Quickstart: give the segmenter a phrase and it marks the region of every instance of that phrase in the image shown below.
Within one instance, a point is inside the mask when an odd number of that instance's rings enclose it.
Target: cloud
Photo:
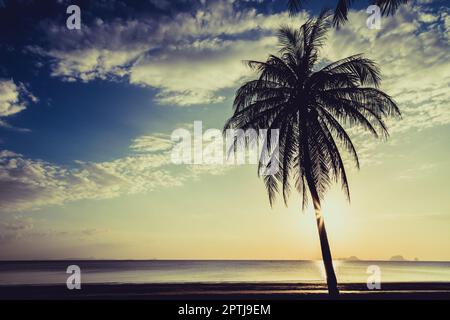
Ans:
[[[33,229],[34,226],[32,218],[24,218],[24,219],[17,217],[16,216],[13,220],[0,222],[0,228],[4,231],[12,231],[16,232],[21,231],[27,231]]]
[[[77,161],[71,166],[63,166],[38,159],[29,159],[20,154],[6,150],[0,151],[0,206],[0,212],[27,212],[41,209],[48,206],[59,205],[81,200],[93,200],[108,199],[131,194],[145,193],[162,188],[180,186],[190,179],[197,179],[203,174],[209,174],[216,175],[224,173],[230,167],[220,166],[197,166],[193,165],[179,166],[172,164],[170,155],[173,144],[168,135],[160,134],[140,136],[131,142],[130,149],[135,151],[128,156],[103,162],[95,162]]]
[[[156,134],[143,136],[134,139],[130,147],[131,150],[137,152],[152,152],[163,151],[168,150],[172,148],[174,143],[173,143],[168,135],[159,133],[154,133]]]
[[[17,84],[12,80],[0,79],[0,117],[6,117],[14,115],[26,109],[28,102],[38,103],[38,98],[33,95],[26,87],[22,82]]]
[[[0,128],[4,128],[10,130],[20,132],[31,132],[31,130],[26,128],[22,128],[16,127],[3,120],[0,119]],[[0,142],[1,144],[1,139]]]
[[[16,85],[13,80],[0,80],[0,117],[5,117],[13,115],[18,113],[22,111],[26,108],[25,102],[20,99],[20,95],[23,90],[21,87]]]
[[[333,31],[330,35],[328,44],[324,52],[326,57],[330,60],[334,60],[357,53],[363,53],[378,63],[383,74],[382,89],[393,97],[401,108],[403,115],[403,120],[390,123],[392,133],[404,132],[411,129],[423,129],[438,125],[448,124],[450,120],[450,110],[448,106],[450,102],[450,29],[443,24],[450,11],[447,7],[437,12],[432,12],[421,6],[410,6],[401,8],[395,16],[382,18],[382,30],[370,30],[365,27],[366,16],[362,13],[350,12],[350,22],[340,31]],[[440,20],[439,24],[433,23]]]
[[[29,103],[30,102],[37,103],[38,99],[29,91],[23,83],[16,84],[12,79],[10,80],[0,79],[0,127],[20,131],[30,131],[27,129],[17,128],[11,125],[3,119],[17,114],[26,109]]]
[[[240,61],[246,59],[264,59],[268,53],[276,53],[275,29],[283,23],[300,24],[309,16],[305,12],[291,20],[285,12],[270,14],[262,14],[251,8],[237,10],[235,1],[213,1],[201,6],[194,6],[193,12],[177,12],[172,17],[161,15],[144,16],[140,19],[124,18],[106,21],[97,18],[87,25],[78,33],[67,34],[64,26],[46,25],[51,50],[34,47],[33,51],[50,57],[52,64],[52,75],[71,81],[90,81],[94,79],[126,79],[130,83],[159,89],[156,99],[159,103],[179,106],[217,103],[225,100],[224,89],[235,89],[250,73]],[[382,30],[371,30],[366,27],[367,14],[363,11],[349,11],[350,22],[339,30],[331,30],[323,55],[326,61],[332,61],[357,53],[362,53],[374,59],[381,67],[383,75],[383,89],[396,99],[404,115],[404,120],[390,123],[391,132],[403,132],[412,128],[421,129],[450,123],[450,109],[446,107],[450,101],[450,63],[450,9],[443,7],[438,11],[432,10],[425,4],[418,3],[413,6],[402,6],[393,17],[382,17]]]
[[[67,202],[83,199],[104,199],[116,197],[120,195],[153,190],[160,187],[179,185],[182,178],[172,175],[162,168],[168,163],[168,156],[159,154],[155,155],[148,154],[126,157],[107,162],[98,163],[77,161],[73,167],[66,167],[36,159],[28,159],[19,154],[4,150],[0,155],[0,203],[0,211],[23,211],[39,209],[45,206],[63,204]]]
[[[429,176],[430,172],[434,171],[436,169],[437,165],[436,163],[426,163],[401,171],[396,177],[396,179],[401,180],[410,181],[417,180],[417,179]]]
[[[160,89],[157,99],[158,103],[182,106],[222,102],[225,97],[220,94],[221,90],[235,87],[244,76],[249,75],[249,71],[240,61],[250,58],[265,58],[268,52],[275,48],[276,39],[273,35],[276,28],[290,19],[287,13],[262,14],[253,9],[235,10],[235,1],[213,1],[197,7],[191,12],[179,12],[172,16],[144,16],[139,19],[125,18],[106,21],[97,18],[88,25],[84,25],[80,32],[68,34],[64,26],[44,24],[51,48],[29,47],[29,51],[50,58],[51,62],[52,75],[68,81],[82,81],[86,82],[96,79],[126,79],[133,84]],[[303,13],[295,18],[296,23],[305,21],[307,14]]]
[[[236,87],[244,78],[250,74],[249,70],[243,65],[242,61],[256,55],[263,59],[267,51],[275,46],[276,42],[275,36],[254,40],[241,40],[225,41],[218,38],[199,41],[167,50],[162,58],[157,57],[139,61],[130,71],[130,83],[144,85],[159,88],[160,92],[157,96],[157,101],[162,104],[178,105],[180,106],[221,102],[226,98],[219,94],[220,90]]]
[[[109,231],[108,229],[103,229],[92,228],[88,228],[81,230],[81,232],[82,235],[90,237],[102,234]]]
[[[87,227],[79,229],[59,230],[52,229],[47,228],[48,224],[47,220],[36,221],[31,217],[23,215],[6,216],[0,217],[0,245],[8,245],[17,241],[27,241],[41,239],[50,239],[54,241],[54,238],[64,237],[65,239],[70,238],[76,239],[78,241],[91,240],[110,232],[110,230],[105,228],[91,227]]]
[[[381,18],[381,30],[369,30],[366,26],[367,15],[363,12],[351,11],[349,15],[350,22],[339,30],[332,30],[323,49],[322,54],[326,61],[334,61],[350,55],[361,53],[377,62],[381,69],[382,75],[382,84],[381,89],[393,97],[402,111],[402,120],[389,120],[388,125],[391,136],[389,144],[397,143],[403,138],[405,133],[411,130],[424,130],[428,128],[450,124],[450,118],[450,53],[450,24],[446,23],[450,13],[450,8],[441,8],[437,11],[431,11],[428,7],[417,4],[413,6],[405,6],[400,8],[395,16]],[[368,139],[368,134],[359,128],[352,128],[350,131],[361,155],[363,165],[381,164],[384,155],[378,153],[379,142],[374,139]]]
[[[16,217],[18,216],[11,218],[4,221],[0,221],[0,245],[6,244],[22,238],[34,228],[33,218]]]

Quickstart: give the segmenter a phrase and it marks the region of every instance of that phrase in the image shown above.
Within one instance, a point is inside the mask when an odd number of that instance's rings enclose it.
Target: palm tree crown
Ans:
[[[360,55],[355,55],[332,63],[320,69],[316,68],[319,50],[323,43],[330,25],[330,13],[324,12],[316,20],[310,19],[297,30],[282,26],[278,32],[280,47],[279,55],[270,55],[266,62],[247,61],[248,65],[259,73],[259,78],[247,82],[238,89],[234,102],[234,114],[225,125],[225,129],[279,129],[279,143],[278,150],[280,170],[275,174],[264,177],[271,205],[277,192],[282,193],[286,203],[291,189],[291,183],[295,181],[295,187],[303,196],[303,209],[307,202],[308,188],[314,201],[319,201],[330,184],[339,181],[349,198],[349,187],[340,148],[347,150],[359,168],[358,156],[354,146],[344,127],[348,126],[359,125],[377,137],[388,137],[388,131],[384,120],[389,116],[400,116],[400,111],[390,96],[378,89],[380,78],[379,69],[374,62]]]

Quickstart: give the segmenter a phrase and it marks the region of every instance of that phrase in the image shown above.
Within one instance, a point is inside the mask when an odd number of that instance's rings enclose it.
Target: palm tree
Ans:
[[[286,207],[292,184],[302,196],[302,211],[308,204],[308,190],[314,206],[323,260],[326,273],[329,293],[334,296],[339,293],[324,221],[321,212],[321,201],[329,186],[334,182],[340,182],[349,200],[350,196],[347,176],[340,150],[342,148],[349,152],[359,169],[358,155],[352,142],[344,127],[349,126],[360,126],[377,137],[387,137],[389,133],[384,120],[389,116],[400,117],[400,111],[390,96],[378,89],[380,81],[380,73],[377,64],[359,54],[332,63],[320,69],[316,67],[319,58],[318,53],[326,38],[326,33],[331,25],[329,12],[322,12],[317,19],[310,19],[298,29],[281,27],[278,32],[280,47],[279,55],[270,55],[266,62],[247,61],[248,65],[260,74],[258,78],[247,82],[237,90],[234,102],[234,113],[224,126],[224,130],[231,129],[256,129],[279,129],[278,161],[279,169],[277,173],[264,177],[271,207],[277,193],[282,193]],[[272,160],[276,152],[269,152],[260,156]]]
[[[333,25],[338,28],[340,25],[345,23],[348,19],[348,12],[353,0],[338,0],[335,8],[333,20]],[[371,3],[379,6],[381,10],[382,15],[390,15],[394,14],[399,7],[404,4],[408,3],[409,0],[372,0]],[[296,14],[307,0],[288,0],[288,9],[291,14]]]

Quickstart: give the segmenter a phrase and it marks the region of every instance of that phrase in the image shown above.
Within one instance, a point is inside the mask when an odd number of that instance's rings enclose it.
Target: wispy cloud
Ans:
[[[31,130],[26,128],[22,128],[14,126],[5,121],[0,119],[0,128],[3,128],[9,130],[20,132],[31,132]],[[0,142],[1,144],[1,139]]]
[[[133,141],[130,147],[131,150],[137,152],[153,152],[169,150],[173,147],[174,142],[171,140],[169,135],[160,133],[156,133],[154,134],[141,136],[133,140]]]
[[[156,155],[147,154],[126,157],[107,162],[98,163],[77,161],[73,167],[62,166],[37,159],[28,159],[19,154],[3,150],[0,154],[0,176],[1,198],[0,211],[20,211],[35,210],[50,205],[57,205],[82,199],[103,199],[116,197],[123,194],[148,191],[161,187],[179,185],[182,178],[172,175],[163,168],[168,162],[168,157],[160,154]]]
[[[38,159],[30,159],[14,152],[5,150],[0,152],[0,212],[22,212],[38,210],[48,206],[65,204],[69,202],[90,199],[107,199],[129,194],[145,193],[162,188],[181,186],[187,181],[198,178],[203,174],[209,174],[216,175],[224,173],[230,167],[198,165],[175,166],[171,161],[171,151],[173,144],[168,135],[157,134],[138,137],[131,143],[130,148],[133,152],[128,156],[103,162],[95,162],[77,161],[71,166],[64,166]]]
[[[60,229],[48,228],[49,221],[43,220],[36,220],[26,215],[17,215],[9,216],[7,215],[0,218],[0,245],[8,245],[14,242],[23,241],[49,239],[53,240],[62,238],[66,239],[69,238],[79,240],[93,240],[110,232],[110,230],[105,228],[91,227],[82,227],[78,226],[72,229]]]
[[[20,239],[34,228],[34,223],[32,218],[26,217],[13,217],[0,222],[0,245],[9,243],[16,240]]]
[[[400,180],[411,181],[417,180],[419,178],[425,177],[429,175],[432,171],[436,169],[437,165],[438,164],[432,163],[426,163],[424,164],[420,164],[415,167],[404,170],[398,174],[396,178]]]

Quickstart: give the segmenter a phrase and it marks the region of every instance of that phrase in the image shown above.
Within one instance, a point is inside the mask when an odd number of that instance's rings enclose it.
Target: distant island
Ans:
[[[343,258],[343,260],[348,261],[361,261],[358,257],[354,256],[351,256],[347,258]]]
[[[391,261],[408,261],[401,255],[395,255],[391,257],[390,260]]]

